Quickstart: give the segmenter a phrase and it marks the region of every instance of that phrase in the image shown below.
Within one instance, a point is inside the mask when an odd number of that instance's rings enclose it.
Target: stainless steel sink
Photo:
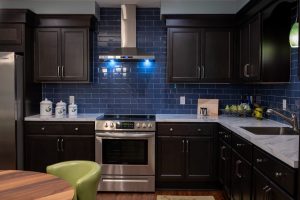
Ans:
[[[296,135],[299,134],[292,129],[293,128],[286,127],[240,127],[254,134],[259,135]]]

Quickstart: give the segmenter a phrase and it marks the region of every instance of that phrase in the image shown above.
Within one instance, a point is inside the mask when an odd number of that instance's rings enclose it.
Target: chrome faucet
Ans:
[[[295,113],[291,113],[291,117],[288,117],[281,113],[273,109],[268,109],[266,113],[270,115],[272,115],[270,114],[276,115],[280,117],[286,121],[290,124],[291,124],[292,127],[295,132],[299,133],[298,125],[298,121],[297,117]]]

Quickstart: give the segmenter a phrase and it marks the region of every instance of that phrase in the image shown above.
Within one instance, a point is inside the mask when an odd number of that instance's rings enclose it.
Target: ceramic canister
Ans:
[[[40,104],[40,115],[43,116],[52,116],[52,103],[53,102],[49,101],[46,97],[45,100],[41,101]]]
[[[63,118],[64,116],[64,107],[62,106],[56,106],[55,111],[55,117],[58,118]]]
[[[57,102],[56,107],[62,107],[63,109],[63,115],[66,115],[66,103],[61,100],[60,102]]]
[[[75,104],[70,104],[68,107],[69,116],[72,117],[76,117],[77,115],[77,105]]]

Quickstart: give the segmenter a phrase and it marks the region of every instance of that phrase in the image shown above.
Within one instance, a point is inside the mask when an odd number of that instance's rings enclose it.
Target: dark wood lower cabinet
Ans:
[[[158,124],[158,135],[156,139],[156,188],[179,188],[183,189],[216,188],[217,183],[216,164],[215,138],[213,132],[214,128],[214,124],[204,124],[174,123],[170,124],[167,123]],[[197,124],[198,128],[194,130]]]
[[[95,141],[94,136],[60,136],[48,135],[44,136],[30,135],[26,137],[26,145],[25,153],[26,151],[25,169],[28,170],[41,172],[45,172],[47,166],[56,163],[64,161],[75,160],[94,160],[94,146]]]
[[[26,148],[25,151],[25,170],[36,171],[41,172],[45,172],[46,168],[46,166],[56,163],[60,160],[59,157],[59,153],[57,149],[58,141],[58,137],[54,136],[43,136],[29,135],[31,136],[26,136],[25,143]]]
[[[253,193],[253,200],[293,200],[293,198],[291,197],[285,192],[278,187],[262,174],[255,169],[254,168]]]
[[[223,186],[223,188],[227,197],[230,197],[231,195],[231,147],[223,141],[221,139],[219,142],[219,165],[219,180],[220,182]]]
[[[210,181],[215,177],[215,173],[214,167],[215,169],[214,160],[215,155],[214,152],[214,145],[213,138],[207,137],[189,137],[185,139],[186,152],[185,150],[186,156],[186,179],[191,181],[195,180],[196,181]]]
[[[232,167],[231,179],[232,177],[231,186],[231,199],[234,200],[251,200],[251,186],[252,172],[252,168],[251,164],[246,161],[239,155],[233,150],[232,153],[232,164],[231,169]]]
[[[25,170],[36,171],[41,172],[45,172],[47,166],[56,163],[64,161],[75,160],[88,160],[95,161],[95,142],[94,123],[84,122],[25,122]]]
[[[62,150],[61,157],[61,161],[78,160],[89,160],[93,161],[95,158],[95,147],[94,149],[95,144],[95,140],[94,136],[79,136],[81,137],[75,136],[65,136],[61,138],[62,147],[61,152]]]
[[[183,181],[185,174],[185,160],[184,156],[185,152],[184,145],[184,138],[180,137],[158,137],[156,143],[157,141],[157,151],[156,155],[157,165],[157,175],[156,179],[159,181]]]

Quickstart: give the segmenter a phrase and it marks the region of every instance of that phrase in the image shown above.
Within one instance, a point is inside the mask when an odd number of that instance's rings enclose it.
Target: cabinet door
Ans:
[[[215,162],[214,158],[215,158],[213,145],[214,146],[213,138],[205,137],[201,138],[194,137],[196,138],[188,137],[186,140],[186,179],[189,181],[211,181],[215,180]]]
[[[240,52],[240,77],[242,80],[246,80],[250,78],[250,75],[248,71],[250,65],[249,50],[250,46],[249,48],[249,24],[247,23],[240,28],[240,48],[239,46]]]
[[[26,25],[20,24],[9,24],[1,23],[0,26],[0,51],[3,52],[12,52],[10,51],[19,52],[23,52],[25,44],[24,46],[25,40],[24,42],[25,34],[25,30],[24,32],[25,26]]]
[[[28,170],[41,172],[45,172],[47,166],[55,163],[59,162],[59,138],[55,136],[26,136],[25,142],[25,169]]]
[[[64,81],[88,81],[88,29],[65,28],[61,29],[62,37],[62,69],[61,76]]]
[[[158,137],[157,140],[157,149],[156,156],[157,170],[157,174],[156,178],[158,181],[165,182],[163,181],[170,182],[182,181],[184,180],[185,172],[185,147],[184,142],[185,142],[184,138],[178,137]]]
[[[61,68],[61,38],[60,29],[56,28],[37,28],[35,34],[35,65],[34,63],[35,69],[35,80],[40,81],[56,81],[60,80]]]
[[[232,175],[231,190],[231,194],[232,200],[251,200],[251,170],[252,168],[250,164],[249,164],[234,151],[232,151]]]
[[[63,136],[61,139],[60,145],[61,153],[61,161],[78,160],[87,160],[94,161],[95,159],[95,137],[93,136]]]
[[[233,34],[231,30],[221,29],[204,29],[202,36],[202,50],[201,77],[201,81],[206,82],[229,82],[231,78],[233,62]]]
[[[225,194],[226,192],[227,197],[230,197],[231,177],[231,148],[221,140],[220,139],[219,148],[219,179],[224,188]]]
[[[257,15],[249,24],[250,44],[249,54],[250,66],[249,71],[250,69],[250,74],[251,80],[255,81],[259,81],[260,80],[261,68],[261,24],[260,15]]]
[[[250,22],[243,25],[240,30],[240,76],[242,80],[247,81],[258,81],[260,80],[261,68],[261,20],[260,15],[255,16]]]
[[[200,57],[201,56],[200,49],[201,51],[200,43],[201,45],[200,29],[186,28],[168,28],[168,65],[169,81],[174,82],[198,82],[200,77],[200,62],[201,64]]]
[[[275,185],[268,179],[255,169],[254,171],[253,190],[253,200],[292,200],[293,198],[291,197],[286,193]]]

